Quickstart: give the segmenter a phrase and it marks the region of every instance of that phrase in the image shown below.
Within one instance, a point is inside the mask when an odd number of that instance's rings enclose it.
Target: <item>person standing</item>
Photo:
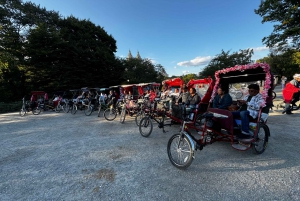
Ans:
[[[285,76],[282,76],[281,80],[282,88],[283,90],[285,88],[285,84],[287,79]]]

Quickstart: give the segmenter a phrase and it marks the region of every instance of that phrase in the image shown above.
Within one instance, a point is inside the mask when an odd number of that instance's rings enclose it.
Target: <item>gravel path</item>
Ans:
[[[229,143],[215,143],[206,147],[201,151],[196,151],[196,157],[191,166],[186,170],[180,170],[172,166],[168,158],[166,150],[168,139],[179,130],[179,126],[166,127],[167,133],[163,133],[155,123],[153,132],[148,139],[140,135],[133,118],[127,117],[124,124],[120,124],[118,119],[109,123],[102,117],[98,118],[96,112],[90,116],[86,116],[80,111],[74,115],[62,113],[46,112],[36,116],[31,114],[21,117],[16,113],[0,114],[0,201],[25,200],[156,200],[283,200],[300,200],[300,148],[299,144],[300,110],[293,115],[282,115],[279,110],[271,112],[268,122],[271,132],[268,149],[262,155],[254,155],[252,151],[240,152],[233,149]]]

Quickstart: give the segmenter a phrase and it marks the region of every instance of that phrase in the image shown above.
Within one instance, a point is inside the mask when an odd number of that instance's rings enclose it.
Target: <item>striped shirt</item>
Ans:
[[[253,96],[249,102],[247,104],[247,110],[249,111],[249,115],[253,117],[253,119],[257,118],[259,111],[261,107],[261,106],[265,106],[265,102],[261,94],[259,92],[257,95]],[[243,99],[243,100],[247,101],[247,100],[249,96],[250,95],[246,95]]]

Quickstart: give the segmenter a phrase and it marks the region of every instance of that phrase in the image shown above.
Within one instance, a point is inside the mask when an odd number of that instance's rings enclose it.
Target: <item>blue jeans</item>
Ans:
[[[233,118],[241,118],[242,130],[243,131],[248,133],[249,131],[249,120],[250,116],[249,115],[249,111],[247,110],[243,111],[234,111],[232,112],[233,116]],[[234,120],[234,124],[236,125],[236,123]]]

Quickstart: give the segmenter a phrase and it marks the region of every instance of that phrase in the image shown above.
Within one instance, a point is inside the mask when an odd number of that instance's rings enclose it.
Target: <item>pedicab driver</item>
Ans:
[[[241,118],[241,122],[242,126],[241,135],[238,137],[245,139],[252,139],[253,135],[254,134],[250,131],[249,122],[250,119],[254,119],[258,117],[258,115],[260,108],[264,103],[265,102],[262,96],[259,92],[259,85],[255,84],[251,84],[248,86],[248,90],[249,94],[245,96],[242,100],[238,100],[239,104],[241,107],[239,111],[233,111],[232,113],[234,118]]]

